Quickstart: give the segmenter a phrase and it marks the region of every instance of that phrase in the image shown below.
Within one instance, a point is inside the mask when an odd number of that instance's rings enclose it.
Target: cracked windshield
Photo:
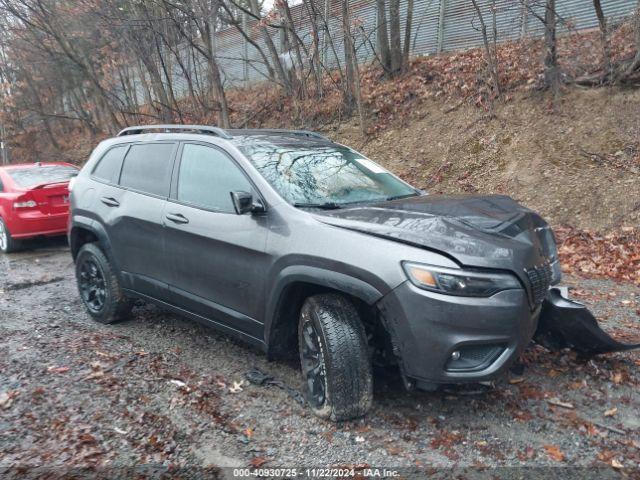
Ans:
[[[299,206],[338,206],[353,203],[383,201],[416,195],[417,191],[370,160],[345,147],[307,147],[266,144],[265,143],[242,147],[243,151],[266,179],[289,203]]]

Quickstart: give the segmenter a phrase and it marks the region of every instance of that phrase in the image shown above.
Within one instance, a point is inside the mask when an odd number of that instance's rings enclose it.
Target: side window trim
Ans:
[[[124,165],[124,161],[133,143],[123,143],[121,144],[117,144],[112,146],[103,153],[99,159],[95,164],[90,173],[90,178],[95,181],[101,183],[119,188],[123,188],[119,184],[122,169]],[[94,175],[94,173],[100,164],[109,152],[117,148],[121,148],[125,146],[126,150],[122,158],[122,162],[120,164],[120,168],[117,174],[117,178],[115,182],[110,182],[98,177]]]
[[[262,194],[245,170],[236,160],[236,159],[223,148],[217,145],[211,143],[196,141],[181,141],[176,153],[176,159],[174,163],[174,168],[172,174],[170,194],[166,201],[176,204],[183,205],[192,208],[213,213],[232,215],[238,215],[234,212],[231,212],[218,209],[210,208],[178,200],[177,195],[178,183],[183,156],[184,146],[188,144],[200,145],[218,150],[231,161],[234,166],[240,171],[252,188],[252,193],[258,196],[267,209],[267,205]]]
[[[176,160],[177,151],[179,150],[180,142],[176,140],[155,140],[151,141],[139,141],[130,143],[126,153],[124,157],[118,177],[117,187],[124,190],[151,197],[164,200],[168,200],[171,194],[171,191]],[[170,178],[169,193],[165,196],[156,194],[121,185],[122,175],[126,158],[129,152],[134,145],[147,145],[149,144],[172,144],[173,148],[170,157],[170,171],[169,180]]]

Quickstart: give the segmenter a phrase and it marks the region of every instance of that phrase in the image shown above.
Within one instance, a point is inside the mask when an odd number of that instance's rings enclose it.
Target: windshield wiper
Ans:
[[[412,193],[410,194],[405,194],[401,195],[391,196],[385,198],[385,201],[391,201],[406,198],[414,197],[420,195],[417,193]]]
[[[334,202],[326,202],[324,203],[294,203],[294,207],[301,208],[315,208],[329,210],[336,209],[340,209],[341,207],[340,205]]]

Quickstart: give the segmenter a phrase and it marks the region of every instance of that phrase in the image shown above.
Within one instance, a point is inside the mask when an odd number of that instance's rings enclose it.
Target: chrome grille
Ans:
[[[532,300],[534,305],[538,305],[543,302],[547,294],[553,275],[553,269],[549,263],[544,264],[530,269],[525,270],[530,283]]]

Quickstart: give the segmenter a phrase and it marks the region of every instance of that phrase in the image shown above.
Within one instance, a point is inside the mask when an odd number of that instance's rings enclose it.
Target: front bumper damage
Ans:
[[[494,380],[504,374],[533,340],[552,351],[570,347],[584,357],[611,352],[629,350],[640,346],[616,341],[600,328],[595,318],[584,305],[568,299],[566,288],[551,287],[543,303],[532,311],[524,290],[505,290],[488,298],[460,297],[439,294],[420,289],[407,281],[382,298],[377,306],[386,330],[390,333],[392,354],[397,359],[406,387],[424,390],[432,390],[443,384],[474,383]]]
[[[554,287],[550,289],[547,298],[544,302],[536,331],[533,340],[551,351],[557,351],[566,348],[570,348],[587,357],[599,354],[630,350],[640,348],[640,344],[625,344],[614,339],[599,327],[598,323],[593,314],[583,305],[568,298],[567,289]]]

